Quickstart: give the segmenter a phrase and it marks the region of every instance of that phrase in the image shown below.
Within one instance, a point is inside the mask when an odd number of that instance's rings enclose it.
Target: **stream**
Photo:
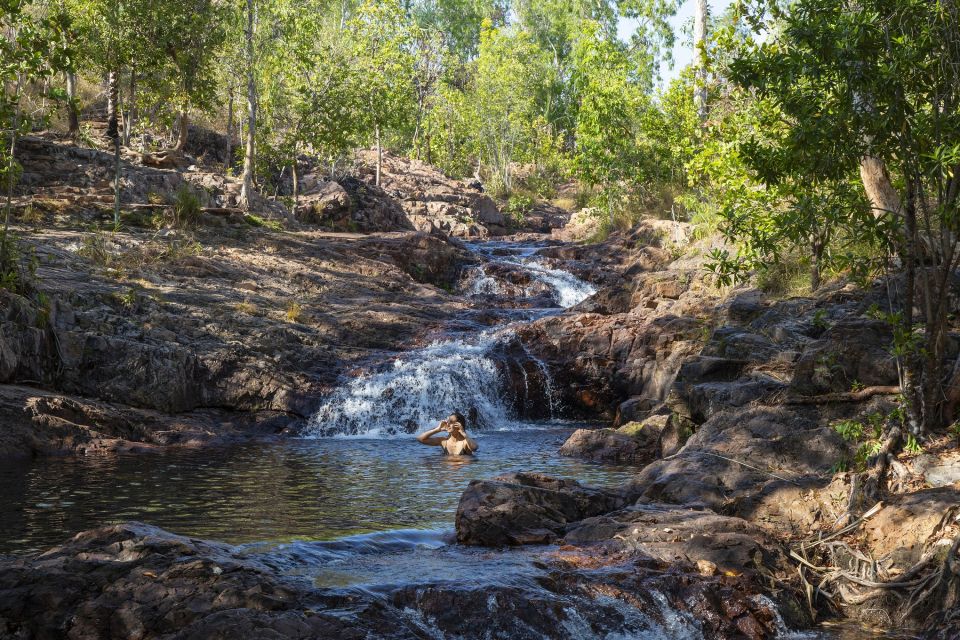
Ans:
[[[637,609],[615,598],[594,601],[544,590],[543,547],[494,550],[454,545],[453,521],[459,498],[469,481],[521,470],[577,479],[588,485],[615,487],[631,479],[637,467],[597,464],[558,456],[559,445],[581,424],[566,420],[546,367],[526,353],[513,336],[517,325],[563,311],[592,295],[595,287],[537,257],[541,245],[488,242],[467,245],[482,261],[466,270],[459,293],[481,311],[497,309],[505,321],[493,327],[466,319],[425,347],[401,353],[346,382],[326,399],[299,438],[157,453],[27,461],[0,466],[0,513],[0,553],[32,553],[57,545],[78,531],[133,519],[185,535],[226,542],[275,571],[336,594],[364,593],[366,597],[387,597],[397,589],[441,586],[492,593],[519,589],[531,599],[562,609],[564,638],[703,638],[698,621],[669,607],[663,594],[652,593],[653,608]],[[455,409],[468,414],[468,428],[481,447],[477,457],[452,458],[417,443],[411,434],[435,425]],[[410,619],[428,637],[441,637],[428,620]],[[822,635],[789,633],[781,622],[782,638],[816,638]],[[508,634],[526,636],[522,620],[502,622],[518,626]],[[618,620],[601,634],[597,620]]]
[[[507,356],[514,325],[561,311],[593,294],[593,286],[546,264],[535,255],[541,246],[490,242],[467,245],[484,261],[465,272],[461,292],[479,307],[504,306],[506,322],[496,327],[465,324],[424,348],[403,353],[347,383],[328,398],[300,438],[239,444],[225,447],[84,458],[53,458],[11,463],[0,468],[0,510],[8,516],[0,521],[0,553],[36,552],[60,543],[78,531],[133,519],[186,535],[262,547],[298,541],[329,541],[346,537],[416,529],[437,545],[451,535],[457,501],[468,481],[523,470],[575,478],[593,485],[615,486],[630,478],[633,468],[588,463],[556,455],[561,442],[580,424],[563,421],[545,367],[524,355]],[[482,447],[474,458],[448,458],[415,442],[410,434],[431,427],[457,408],[472,417],[471,432]],[[502,292],[487,269],[508,269],[529,279],[525,288]],[[522,397],[516,397],[507,383],[511,371],[521,377]],[[512,308],[527,299],[535,304]]]

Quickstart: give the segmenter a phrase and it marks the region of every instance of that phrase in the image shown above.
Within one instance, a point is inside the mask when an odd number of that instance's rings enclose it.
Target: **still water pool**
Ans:
[[[91,458],[47,459],[0,465],[0,553],[20,553],[42,550],[65,541],[76,532],[107,524],[138,520],[181,534],[233,543],[276,543],[294,540],[330,540],[358,534],[414,529],[450,531],[460,494],[471,479],[486,478],[512,471],[539,471],[596,485],[615,486],[629,480],[635,468],[593,464],[558,456],[557,450],[574,427],[553,425],[519,424],[512,430],[475,433],[481,449],[477,457],[454,458],[442,455],[439,449],[421,445],[411,438],[340,438],[249,443],[227,447]]]

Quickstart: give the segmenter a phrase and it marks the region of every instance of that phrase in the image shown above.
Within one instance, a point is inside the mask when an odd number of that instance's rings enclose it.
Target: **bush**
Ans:
[[[173,205],[173,223],[176,228],[185,228],[193,225],[199,220],[201,213],[201,201],[199,196],[189,185],[182,184],[176,194]]]
[[[526,216],[533,208],[535,201],[532,195],[518,193],[514,193],[508,199],[507,203],[503,208],[503,212],[508,220],[508,225],[514,227],[519,227],[523,225]]]

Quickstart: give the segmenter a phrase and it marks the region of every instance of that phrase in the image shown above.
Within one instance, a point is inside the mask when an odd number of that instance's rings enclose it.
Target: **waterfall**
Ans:
[[[307,434],[320,437],[340,435],[387,436],[411,433],[437,423],[454,411],[472,414],[484,425],[506,426],[510,421],[503,396],[505,387],[501,369],[492,353],[500,339],[495,331],[489,330],[468,338],[460,338],[439,342],[403,355],[382,371],[354,379],[331,395],[312,418]]]
[[[519,246],[511,246],[498,242],[489,242],[481,245],[477,244],[468,245],[473,251],[485,256],[493,263],[521,270],[530,278],[531,282],[528,286],[513,286],[524,298],[536,295],[535,289],[549,289],[550,296],[557,306],[564,308],[572,307],[595,293],[596,289],[593,285],[564,270],[550,267],[540,258],[536,256],[536,251],[541,247]],[[505,288],[495,277],[490,274],[485,263],[468,269],[462,289],[465,294],[472,297],[480,296],[505,295],[510,287]]]
[[[303,435],[309,437],[353,436],[386,437],[412,433],[435,425],[456,410],[468,415],[469,428],[505,428],[514,424],[510,369],[518,371],[525,402],[529,399],[530,391],[526,368],[514,366],[518,360],[525,360],[541,373],[548,415],[554,417],[556,408],[553,383],[544,363],[531,357],[523,347],[515,357],[507,354],[515,332],[510,324],[465,336],[453,337],[401,355],[390,363],[374,371],[351,380],[331,394],[311,419]],[[534,257],[535,248],[514,245],[506,250],[500,242],[496,249],[513,253],[488,257],[524,270],[532,280],[548,286],[556,303],[563,308],[577,304],[595,291],[593,286],[560,269],[551,268]],[[501,293],[499,282],[481,267],[474,268],[466,283],[465,292],[469,295]]]

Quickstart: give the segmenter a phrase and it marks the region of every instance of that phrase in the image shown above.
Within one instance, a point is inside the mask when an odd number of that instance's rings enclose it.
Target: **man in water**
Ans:
[[[479,450],[477,443],[466,434],[465,427],[466,420],[462,414],[455,412],[445,420],[441,421],[438,427],[427,431],[417,436],[417,440],[424,445],[433,446],[440,446],[447,455],[471,455]],[[447,436],[443,437],[435,436],[442,432],[447,432]]]

